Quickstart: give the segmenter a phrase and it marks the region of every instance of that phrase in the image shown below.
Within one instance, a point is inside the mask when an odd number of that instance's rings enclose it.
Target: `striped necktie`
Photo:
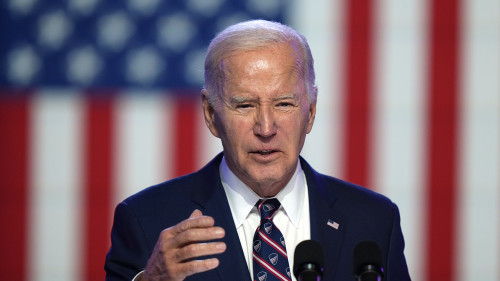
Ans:
[[[280,206],[280,202],[274,198],[259,201],[255,204],[258,209],[261,219],[259,227],[258,227],[254,236],[253,249],[253,263],[254,281],[291,281],[291,274],[286,251],[285,241],[283,236],[279,229],[274,224],[272,220],[274,215]]]

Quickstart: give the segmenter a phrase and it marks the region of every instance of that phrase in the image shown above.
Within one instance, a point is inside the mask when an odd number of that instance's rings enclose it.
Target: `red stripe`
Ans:
[[[261,209],[264,204],[267,200],[264,200],[259,204],[258,209],[259,214],[261,214]],[[270,215],[265,218],[266,219],[271,219],[277,211],[280,208],[276,208]]]
[[[253,260],[258,262],[262,267],[266,268],[268,272],[272,273],[277,278],[285,281],[290,280],[289,278],[284,275],[275,268],[269,264],[259,256],[254,253],[253,256]],[[254,277],[256,274],[257,273],[254,273]]]
[[[280,253],[282,256],[287,257],[286,249],[283,248],[279,245],[273,240],[263,232],[262,232],[259,227],[259,232],[258,232],[262,239],[266,241],[266,243]]]
[[[85,158],[84,196],[83,229],[85,229],[85,238],[83,242],[83,258],[84,262],[83,269],[82,280],[104,280],[105,276],[103,268],[103,261],[109,246],[110,221],[111,199],[111,195],[113,184],[112,176],[113,142],[113,99],[108,93],[107,97],[97,97],[90,94],[87,99],[85,127]]]
[[[2,135],[0,139],[0,221],[2,225],[2,231],[0,231],[0,264],[2,280],[26,280],[27,243],[27,227],[28,203],[27,205],[29,166],[28,162],[29,150],[29,112],[27,99],[21,97],[15,98],[7,96],[21,96],[25,94],[18,92],[3,92],[0,98],[0,131]]]
[[[371,70],[372,56],[371,52],[372,38],[372,1],[360,0],[345,0],[346,8],[346,59],[345,66],[346,70],[345,85],[345,107],[346,112],[345,135],[345,148],[346,150],[344,154],[345,178],[349,181],[366,186],[368,185],[370,156],[370,122],[372,98],[371,95],[372,75]]]
[[[459,35],[460,11],[459,0],[442,0],[438,1],[430,1],[431,15],[430,36],[429,103],[428,126],[429,130],[428,141],[429,151],[427,169],[427,194],[428,210],[427,219],[428,223],[427,232],[427,281],[448,281],[455,280],[455,226],[456,220],[455,216],[457,189],[456,183],[457,154],[457,129],[459,96],[458,91],[459,55]]]
[[[198,135],[198,130],[197,126],[199,122],[198,117],[200,116],[201,104],[197,94],[195,98],[192,93],[179,93],[175,100],[175,105],[173,106],[175,113],[175,127],[173,135],[169,132],[169,137],[174,138],[174,152],[173,163],[175,163],[174,174],[173,176],[180,176],[194,171],[197,167],[197,154],[198,154],[196,142]]]

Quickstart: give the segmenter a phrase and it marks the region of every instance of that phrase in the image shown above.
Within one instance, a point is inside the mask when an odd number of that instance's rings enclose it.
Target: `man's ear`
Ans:
[[[208,99],[207,95],[209,94],[207,92],[204,88],[201,92],[202,103],[205,121],[206,124],[211,133],[216,137],[219,138],[219,134],[215,123],[215,110],[209,102]]]
[[[309,112],[309,119],[307,129],[307,134],[311,132],[314,122],[316,113],[316,109],[317,99],[312,102],[311,101]]]

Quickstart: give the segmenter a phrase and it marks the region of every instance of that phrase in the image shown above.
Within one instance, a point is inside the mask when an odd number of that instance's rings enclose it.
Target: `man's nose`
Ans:
[[[254,133],[257,135],[264,137],[269,137],[275,135],[277,131],[276,120],[272,108],[266,107],[260,107],[258,111],[257,110],[256,123],[254,129]]]

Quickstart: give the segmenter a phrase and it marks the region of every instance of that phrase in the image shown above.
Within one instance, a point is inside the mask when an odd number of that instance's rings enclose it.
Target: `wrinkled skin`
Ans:
[[[311,103],[304,86],[304,81],[298,71],[297,62],[299,58],[292,47],[288,45],[277,46],[256,51],[241,52],[229,57],[224,63],[225,77],[224,92],[220,94],[220,101],[214,108],[208,103],[206,90],[202,92],[204,112],[207,125],[213,135],[221,139],[224,149],[224,154],[229,168],[248,186],[262,197],[269,197],[274,196],[283,188],[293,175],[307,134],[312,130],[316,109],[316,102]]]
[[[202,101],[206,124],[213,135],[221,139],[224,149],[224,154],[229,168],[248,186],[262,197],[270,197],[276,195],[292,177],[298,163],[298,158],[307,134],[311,131],[314,121],[316,109],[316,102],[311,102],[305,90],[304,83],[297,67],[298,57],[290,45],[279,45],[274,47],[253,51],[240,52],[228,57],[223,64],[225,72],[224,93],[218,93],[220,100],[214,107],[208,102],[206,89],[202,91]],[[213,218],[204,215],[196,209],[189,218],[161,233],[151,257],[139,280],[158,281],[180,281],[191,275],[216,268],[219,263],[218,258],[200,259],[200,257],[222,253],[226,248],[225,242],[211,240],[223,238],[224,230],[219,227],[215,227]]]

